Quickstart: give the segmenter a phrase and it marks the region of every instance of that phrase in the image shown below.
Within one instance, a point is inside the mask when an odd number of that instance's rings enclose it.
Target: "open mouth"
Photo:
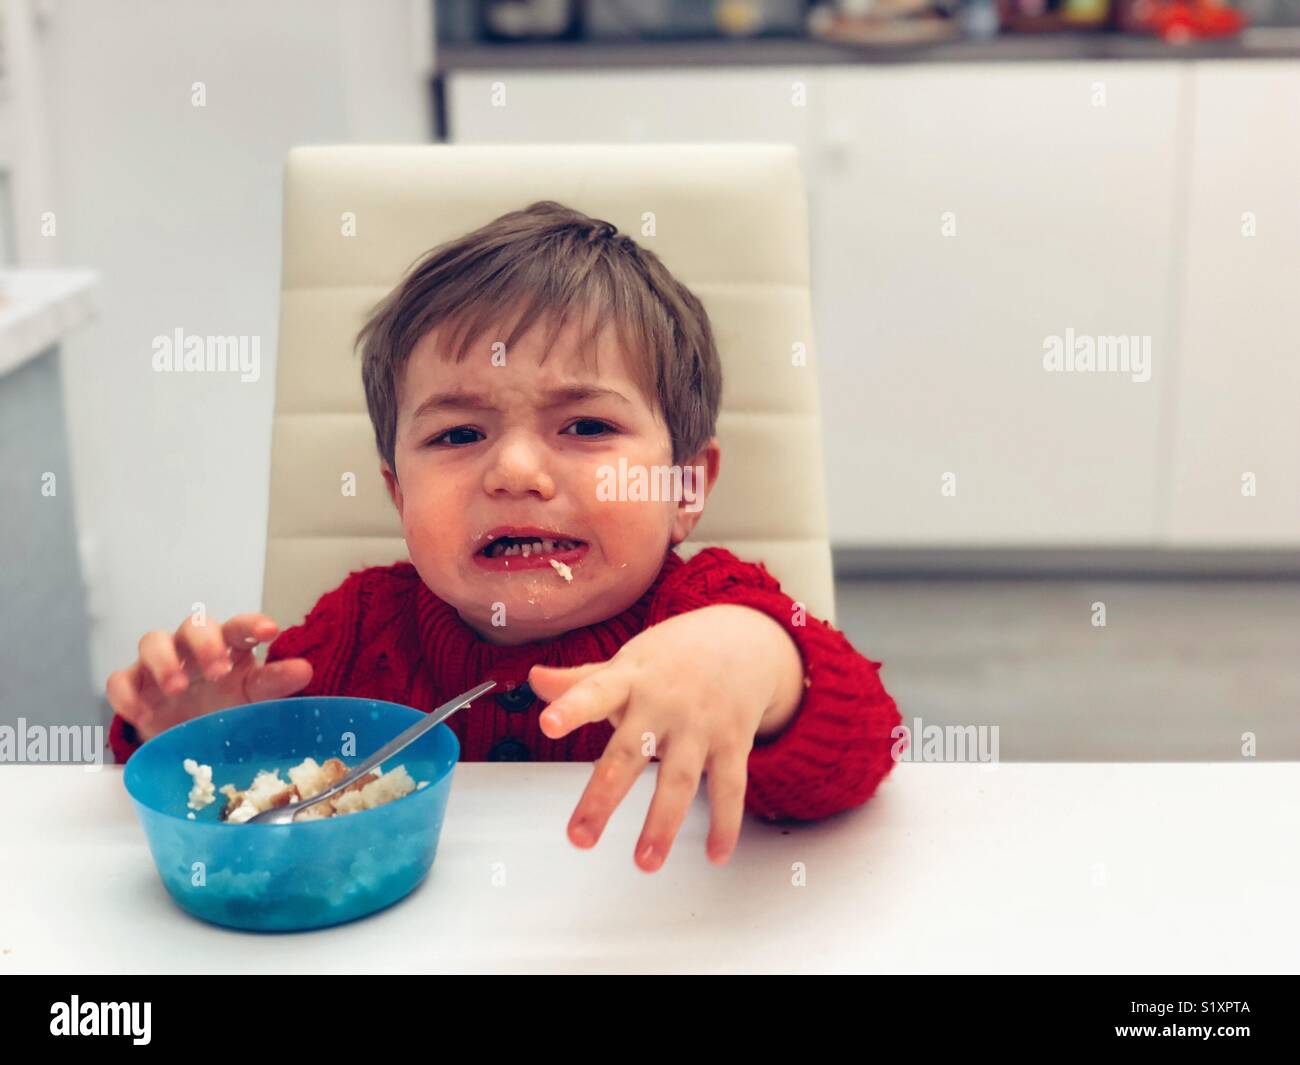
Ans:
[[[478,553],[488,559],[511,557],[523,557],[560,555],[572,553],[586,542],[575,539],[557,539],[529,536],[501,536],[489,543]]]
[[[580,565],[590,548],[589,544],[559,528],[542,526],[504,524],[483,533],[483,546],[473,553],[473,562],[480,570],[503,574],[540,569],[553,570],[566,584],[574,580],[572,567]]]

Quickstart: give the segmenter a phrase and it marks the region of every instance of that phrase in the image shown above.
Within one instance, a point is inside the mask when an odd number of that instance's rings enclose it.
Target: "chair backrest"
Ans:
[[[294,149],[286,163],[282,282],[263,607],[283,628],[299,622],[323,592],[336,587],[351,570],[408,558],[399,523],[381,476],[352,340],[372,307],[426,250],[537,200],[552,199],[608,221],[653,251],[701,299],[710,316],[723,365],[724,389],[718,431],[722,449],[720,478],[692,539],[676,548],[684,558],[705,546],[724,546],[746,561],[760,561],[811,614],[834,622],[833,586],[826,526],[820,416],[814,353],[806,198],[797,152],[788,145],[682,145],[315,147]],[[342,490],[348,473],[355,475],[355,495]]]

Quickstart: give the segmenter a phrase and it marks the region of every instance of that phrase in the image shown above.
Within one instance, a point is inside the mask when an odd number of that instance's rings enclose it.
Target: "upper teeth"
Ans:
[[[572,550],[577,546],[577,542],[567,540],[536,539],[526,542],[506,545],[504,540],[499,540],[490,545],[485,552],[488,557],[513,556],[520,555],[524,557],[528,557],[533,554],[543,554],[559,551]]]

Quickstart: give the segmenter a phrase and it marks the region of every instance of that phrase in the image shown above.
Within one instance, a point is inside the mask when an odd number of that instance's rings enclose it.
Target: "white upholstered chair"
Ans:
[[[537,200],[552,199],[608,221],[652,250],[702,301],[710,316],[723,365],[724,389],[718,432],[722,447],[720,480],[690,541],[677,547],[683,558],[704,546],[722,545],[743,559],[761,562],[812,615],[834,622],[834,597],[826,526],[821,431],[811,308],[807,207],[797,152],[787,145],[655,145],[312,147],[293,150],[286,164],[282,282],[263,607],[283,628],[298,623],[320,595],[339,584],[351,570],[407,558],[398,518],[384,488],[352,342],[368,311],[427,249]],[[356,475],[356,496],[345,496],[340,488],[346,471]],[[641,235],[645,212],[653,213],[655,235]],[[354,220],[355,235],[344,235],[347,214]]]

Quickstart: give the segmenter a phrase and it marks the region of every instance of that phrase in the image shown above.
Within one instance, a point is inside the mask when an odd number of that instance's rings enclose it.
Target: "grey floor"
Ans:
[[[838,581],[837,622],[859,651],[882,664],[881,676],[907,724],[999,725],[999,758],[1008,761],[1241,760],[1244,733],[1254,733],[1258,760],[1300,760],[1300,581],[1248,579],[889,579]],[[1105,603],[1106,627],[1093,627],[1093,603]]]

